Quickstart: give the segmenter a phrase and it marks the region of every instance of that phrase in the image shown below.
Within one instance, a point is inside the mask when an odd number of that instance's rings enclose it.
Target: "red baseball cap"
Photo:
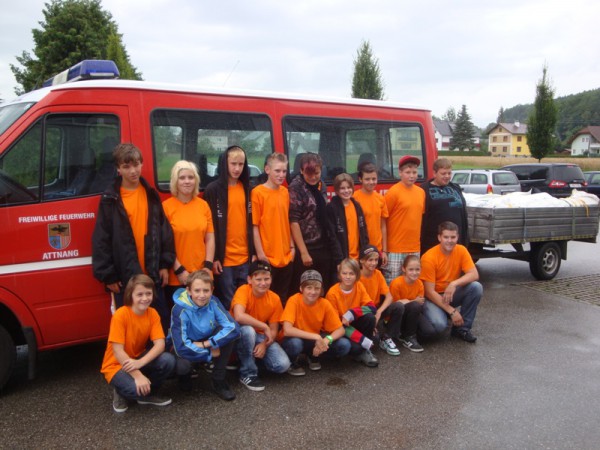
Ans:
[[[399,169],[401,169],[404,165],[409,164],[415,164],[418,166],[420,165],[420,161],[417,157],[409,155],[405,155],[400,159],[399,164]]]

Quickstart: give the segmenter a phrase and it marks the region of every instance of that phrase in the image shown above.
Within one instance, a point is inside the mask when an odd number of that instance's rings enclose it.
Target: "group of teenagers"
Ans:
[[[266,389],[259,376],[259,369],[301,377],[308,370],[321,370],[321,357],[341,358],[347,355],[369,367],[379,366],[373,351],[377,346],[391,356],[400,355],[400,345],[415,353],[424,351],[417,338],[444,334],[451,323],[451,335],[471,344],[477,340],[471,331],[482,292],[477,270],[465,246],[467,242],[466,204],[459,186],[450,182],[451,162],[443,158],[434,161],[434,178],[417,187],[419,159],[409,155],[399,160],[400,180],[383,195],[377,192],[377,167],[369,162],[359,165],[356,176],[362,187],[355,191],[354,178],[345,172],[334,177],[335,194],[329,202],[321,175],[323,164],[318,153],[299,154],[299,172],[289,181],[287,156],[276,152],[265,158],[265,182],[251,189],[247,156],[240,146],[231,146],[220,156],[217,176],[199,197],[200,176],[194,163],[178,160],[171,172],[170,189],[172,196],[163,202],[141,175],[143,157],[137,146],[118,144],[113,153],[118,175],[101,197],[92,243],[94,276],[110,291],[114,305],[107,345],[101,370],[113,390],[113,410],[124,413],[131,401],[159,406],[171,404],[171,399],[156,395],[166,378],[177,376],[179,389],[190,392],[198,369],[211,373],[212,390],[223,400],[235,400],[235,394],[226,380],[226,368],[237,362],[240,383],[254,392]]]

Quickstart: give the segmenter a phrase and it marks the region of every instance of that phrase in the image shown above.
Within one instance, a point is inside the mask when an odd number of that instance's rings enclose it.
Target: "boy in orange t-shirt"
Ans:
[[[426,252],[421,259],[422,269],[421,274],[426,298],[419,326],[420,333],[425,336],[435,335],[443,333],[448,328],[448,317],[452,323],[452,335],[469,343],[475,343],[477,339],[471,332],[476,313],[483,291],[482,286],[478,281],[479,277],[477,269],[466,247],[457,243],[459,230],[457,225],[451,222],[444,222],[438,226],[438,238],[439,244]]]
[[[233,145],[226,149],[219,159],[218,171],[219,175],[218,179],[208,184],[204,192],[203,198],[210,206],[214,228],[215,246],[213,269],[215,276],[215,294],[228,311],[236,288],[247,282],[249,259],[254,252],[251,207],[250,184],[250,174],[245,152],[241,147]]]
[[[388,243],[388,262],[384,272],[388,284],[400,275],[403,260],[407,255],[412,254],[419,256],[420,248],[420,239],[422,216],[425,210],[425,191],[415,184],[418,174],[419,159],[413,156],[407,155],[401,158],[399,162],[399,168],[401,180],[389,189],[384,196],[389,214],[387,223]]]
[[[316,271],[311,269],[304,272],[300,280],[300,292],[290,297],[286,305],[281,318],[284,335],[282,346],[292,363],[288,373],[295,376],[305,375],[305,370],[298,364],[298,358],[302,353],[307,356],[310,370],[320,370],[321,366],[319,358],[323,355],[340,357],[348,354],[350,350],[350,341],[344,337],[344,328],[336,311],[329,301],[321,297],[323,282],[321,275]]]
[[[253,189],[251,193],[252,205],[252,216],[254,243],[258,259],[268,261],[272,267],[272,281],[271,288],[280,298],[284,305],[286,301],[293,272],[293,260],[295,253],[295,246],[292,239],[289,218],[289,194],[287,188],[282,185],[286,179],[287,165],[287,158],[284,154],[274,153],[267,157],[265,164],[265,171],[268,177],[267,181]]]
[[[265,387],[258,375],[257,360],[261,361],[267,370],[276,373],[284,373],[290,368],[290,362],[286,353],[276,341],[279,331],[279,323],[283,310],[279,296],[270,290],[271,280],[271,266],[267,261],[257,260],[249,265],[248,285],[243,285],[238,288],[232,300],[232,314],[235,320],[239,323],[241,335],[236,345],[237,353],[240,363],[240,383],[253,391],[262,391]]]
[[[164,213],[161,201],[157,192],[141,176],[143,161],[142,153],[134,144],[122,143],[114,147],[113,156],[119,175],[103,194],[98,209],[97,219],[92,238],[92,266],[94,275],[114,296],[115,304],[117,308],[123,305],[123,288],[134,274],[146,273],[155,283],[156,294],[153,305],[160,315],[164,333],[169,329],[170,316],[163,288],[168,284],[169,270],[175,262],[175,249],[172,228]],[[150,245],[158,247],[153,249]]]
[[[383,196],[375,190],[378,181],[377,168],[373,163],[368,162],[358,166],[358,178],[361,183],[361,188],[353,193],[353,197],[362,207],[366,222],[369,239],[369,244],[373,245],[381,252],[382,267],[385,267],[387,263],[387,219],[389,215],[386,203]]]

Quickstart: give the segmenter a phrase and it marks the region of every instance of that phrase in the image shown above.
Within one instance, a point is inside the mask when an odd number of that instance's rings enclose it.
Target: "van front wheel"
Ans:
[[[12,338],[6,329],[0,325],[0,391],[5,386],[11,375],[15,365],[16,359],[16,348]]]

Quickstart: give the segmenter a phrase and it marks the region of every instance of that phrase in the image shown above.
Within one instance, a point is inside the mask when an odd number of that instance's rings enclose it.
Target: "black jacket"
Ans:
[[[447,185],[443,187],[436,186],[432,184],[432,179],[420,185],[425,192],[425,212],[423,216],[421,230],[421,255],[439,243],[437,236],[439,224],[445,221],[450,221],[455,223],[459,228],[459,243],[468,247],[468,226],[466,202],[461,189],[459,185],[451,182]]]
[[[340,263],[345,258],[349,258],[348,237],[347,223],[346,221],[345,208],[341,200],[338,196],[333,196],[330,202],[327,206],[327,213],[329,226],[331,235],[335,237],[332,250],[333,254],[333,259],[336,265]],[[356,210],[359,236],[359,250],[369,244],[367,227],[363,211],[359,203],[354,198],[350,198]]]
[[[225,250],[227,237],[228,189],[228,168],[227,161],[228,155],[232,148],[231,146],[220,156],[218,164],[218,179],[210,183],[206,188],[203,195],[203,199],[207,202],[211,210],[215,237],[215,252],[214,261],[219,261],[223,264],[225,256]],[[254,254],[250,189],[250,179],[247,158],[246,158],[243,171],[238,180],[243,184],[246,200],[246,218],[248,249],[248,259]]]
[[[105,284],[110,284],[120,281],[125,286],[131,276],[142,273],[137,252],[135,241],[129,219],[120,195],[122,177],[117,177],[113,185],[104,192],[101,198],[92,239],[92,265],[94,277]],[[164,213],[158,193],[148,185],[144,179],[140,177],[140,182],[146,190],[148,202],[148,225],[144,243],[146,272],[156,283],[160,283],[159,269],[172,267],[175,260],[174,238],[171,226]]]

